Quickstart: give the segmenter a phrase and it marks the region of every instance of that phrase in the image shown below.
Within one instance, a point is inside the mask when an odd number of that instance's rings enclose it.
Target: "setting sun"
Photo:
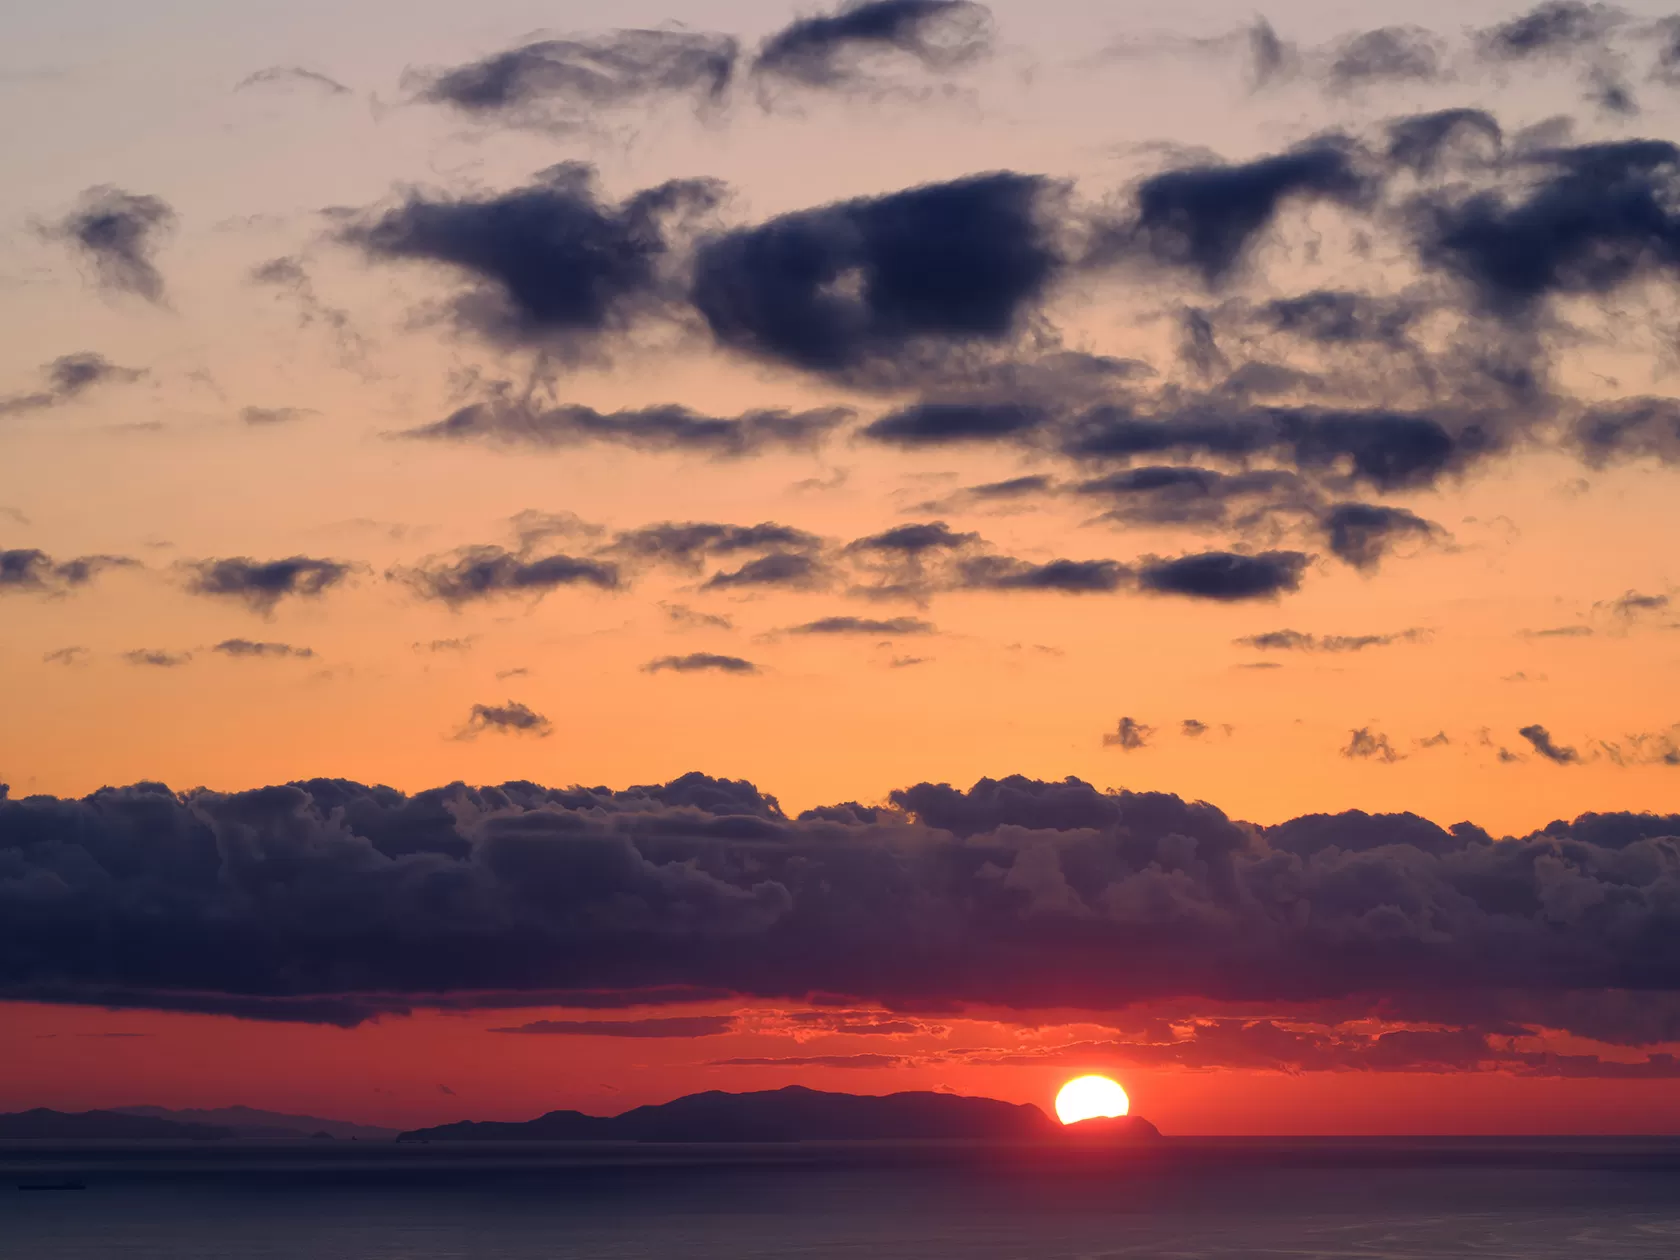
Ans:
[[[1059,1091],[1055,1104],[1057,1116],[1064,1125],[1098,1117],[1123,1117],[1129,1112],[1129,1099],[1123,1088],[1112,1079],[1098,1075],[1087,1075],[1070,1081]]]

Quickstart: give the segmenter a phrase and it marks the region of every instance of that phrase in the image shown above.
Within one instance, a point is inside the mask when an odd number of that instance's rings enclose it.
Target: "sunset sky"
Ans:
[[[245,1104],[396,1125],[619,1109],[704,1088],[952,1089],[1044,1105],[1078,1071],[1109,1072],[1165,1132],[1630,1132],[1680,1129],[1680,517],[1680,20],[1661,5],[1275,4],[888,0],[836,10],[774,2],[295,1],[64,0],[0,14],[0,93],[11,173],[0,189],[0,948],[0,1108]]]

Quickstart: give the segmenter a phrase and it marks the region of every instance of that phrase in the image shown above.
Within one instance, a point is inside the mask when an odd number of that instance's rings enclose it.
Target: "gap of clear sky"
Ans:
[[[505,3],[184,3],[43,5],[0,15],[0,109],[10,121],[0,220],[0,900],[8,1075],[0,1105],[248,1102],[404,1124],[634,1104],[705,1086],[946,1087],[1044,1103],[1074,1070],[1111,1070],[1168,1131],[1629,1130],[1675,1124],[1674,825],[1585,815],[1672,814],[1680,793],[1680,591],[1673,558],[1680,260],[1680,23],[1661,5],[1140,5],[892,0],[838,9],[743,3],[601,5]],[[511,795],[404,792],[520,781]]]

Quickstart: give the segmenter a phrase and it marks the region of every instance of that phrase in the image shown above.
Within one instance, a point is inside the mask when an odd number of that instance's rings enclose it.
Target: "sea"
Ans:
[[[920,1143],[705,1146],[398,1143],[0,1144],[0,1258],[17,1260],[759,1260],[1096,1260],[1100,1258],[1394,1260],[1459,1257],[1506,1260],[1680,1258],[1680,1140],[1654,1139],[1169,1139],[1147,1148],[1105,1149]]]

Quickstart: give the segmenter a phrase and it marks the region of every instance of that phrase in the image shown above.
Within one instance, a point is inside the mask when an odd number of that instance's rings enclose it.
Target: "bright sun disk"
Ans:
[[[1122,1087],[1115,1080],[1099,1075],[1087,1075],[1069,1081],[1059,1091],[1055,1103],[1056,1114],[1064,1125],[1096,1117],[1123,1117],[1129,1112],[1129,1099]]]

